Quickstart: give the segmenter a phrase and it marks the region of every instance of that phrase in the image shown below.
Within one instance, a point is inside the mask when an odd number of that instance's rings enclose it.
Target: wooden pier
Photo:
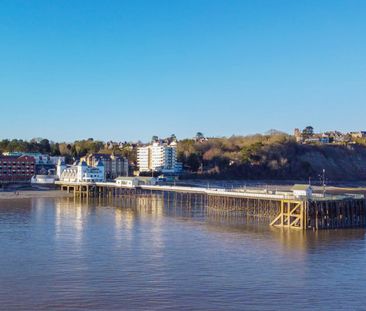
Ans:
[[[312,230],[366,227],[366,202],[363,195],[341,195],[307,198],[298,198],[288,195],[270,193],[238,192],[221,189],[212,189],[188,187],[164,186],[153,186],[125,187],[110,183],[68,183],[58,182],[62,190],[74,193],[75,197],[90,198],[112,198],[116,199],[129,197],[142,198],[159,198],[169,205],[173,203],[177,206],[189,208],[198,204],[205,207],[207,213],[221,215],[236,215],[242,217],[253,218],[266,223],[274,227],[301,230]]]

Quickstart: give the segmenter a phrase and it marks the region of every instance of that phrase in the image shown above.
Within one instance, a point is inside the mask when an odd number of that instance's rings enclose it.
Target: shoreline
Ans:
[[[73,197],[73,193],[69,193],[59,190],[23,190],[18,191],[0,191],[0,200],[9,200],[20,199],[39,198],[58,198],[69,197]]]

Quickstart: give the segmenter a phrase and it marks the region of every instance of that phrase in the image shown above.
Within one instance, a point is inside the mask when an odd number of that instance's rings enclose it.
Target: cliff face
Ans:
[[[309,164],[314,172],[321,172],[323,168],[326,169],[326,174],[329,179],[338,180],[353,180],[366,179],[366,149],[365,147],[354,145],[356,146],[300,146],[303,152],[299,156],[299,160],[309,163]]]

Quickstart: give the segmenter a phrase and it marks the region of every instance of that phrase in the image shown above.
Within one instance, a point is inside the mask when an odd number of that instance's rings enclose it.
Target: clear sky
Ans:
[[[314,126],[316,130],[366,130],[366,0],[325,1],[239,0],[187,0],[75,1],[0,0],[0,138],[22,138],[43,137],[63,141],[92,137],[105,140],[149,140],[152,135],[165,136],[175,133],[178,138],[189,137],[200,131],[209,136],[224,136],[262,132],[272,128],[290,132],[296,127]]]

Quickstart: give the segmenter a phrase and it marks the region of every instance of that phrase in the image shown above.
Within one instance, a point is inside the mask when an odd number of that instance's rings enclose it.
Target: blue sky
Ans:
[[[36,1],[0,0],[0,105],[1,109],[0,138],[18,138],[47,137],[54,140],[67,141],[83,138],[126,140],[148,140],[152,135],[165,136],[175,133],[179,138],[193,136],[198,130],[209,136],[224,136],[264,132],[272,128],[290,132],[296,127],[314,126],[316,130],[365,130],[366,98],[366,1],[322,1],[242,0],[122,1]]]

